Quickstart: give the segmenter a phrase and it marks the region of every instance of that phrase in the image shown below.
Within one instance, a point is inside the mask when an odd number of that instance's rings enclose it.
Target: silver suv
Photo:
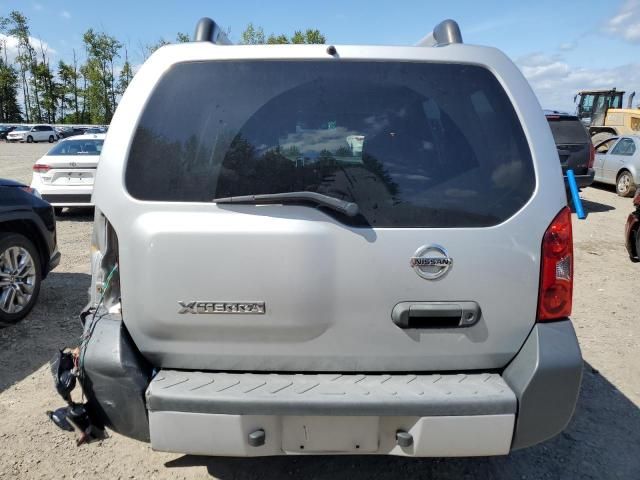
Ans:
[[[581,379],[582,359],[571,321],[573,266],[571,222],[556,147],[543,111],[519,69],[499,50],[463,44],[455,21],[445,21],[417,46],[266,45],[230,46],[212,20],[202,19],[193,43],[161,47],[141,68],[120,103],[104,145],[93,197],[96,208],[93,244],[91,301],[83,316],[86,332],[82,358],[83,386],[95,415],[114,431],[149,442],[157,450],[208,455],[255,456],[293,454],[359,453],[422,456],[499,455],[546,440],[563,430],[572,415]]]

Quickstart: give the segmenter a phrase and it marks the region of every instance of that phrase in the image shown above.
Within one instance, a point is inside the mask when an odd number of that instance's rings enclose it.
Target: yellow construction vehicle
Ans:
[[[622,107],[623,103],[624,91],[618,91],[614,88],[609,90],[588,90],[580,91],[574,98],[574,102],[579,98],[577,109],[577,115],[589,130],[593,143],[597,144],[612,136],[623,135],[640,135],[640,109],[632,107],[632,102],[636,92],[632,92],[628,97],[626,109]]]

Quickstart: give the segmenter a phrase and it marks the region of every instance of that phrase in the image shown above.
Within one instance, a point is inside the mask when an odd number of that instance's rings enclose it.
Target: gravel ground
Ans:
[[[575,416],[566,431],[551,441],[504,457],[418,460],[387,457],[278,457],[258,459],[210,458],[152,452],[148,445],[113,434],[106,440],[76,448],[71,435],[57,429],[45,416],[45,411],[62,405],[54,389],[46,363],[57,348],[77,344],[80,328],[77,314],[84,305],[89,284],[89,247],[92,216],[88,211],[65,213],[58,220],[58,231],[62,262],[44,283],[38,305],[25,321],[0,331],[0,478],[176,478],[265,479],[298,478],[366,479],[411,478],[471,479],[480,478],[521,479],[548,478],[639,479],[640,474],[640,324],[637,311],[640,288],[640,265],[629,262],[623,244],[623,226],[632,201],[619,198],[609,188],[587,188],[583,194],[588,217],[586,221],[574,221],[576,279],[573,315],[585,361],[582,391]],[[0,177],[19,179],[28,184],[32,162],[46,152],[50,145],[9,145],[2,143],[0,147]]]

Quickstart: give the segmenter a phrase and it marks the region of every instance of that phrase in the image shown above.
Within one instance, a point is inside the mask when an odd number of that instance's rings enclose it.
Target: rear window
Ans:
[[[590,142],[590,138],[586,129],[580,121],[576,118],[558,118],[556,119],[547,117],[556,144],[565,144],[588,143]]]
[[[50,150],[47,155],[50,156],[59,156],[66,155],[64,156],[85,155],[99,155],[102,149],[103,144],[103,140],[91,139],[85,140],[68,140],[61,142]]]
[[[490,71],[477,66],[405,62],[311,61],[226,61],[177,64],[164,75],[154,91],[141,118],[130,151],[124,178],[129,194],[140,200],[182,202],[207,202],[220,197],[302,191],[314,191],[357,203],[361,214],[354,219],[326,210],[344,223],[382,227],[426,227],[491,226],[506,220],[525,204],[535,189],[535,177],[529,148],[517,116],[504,90]]]

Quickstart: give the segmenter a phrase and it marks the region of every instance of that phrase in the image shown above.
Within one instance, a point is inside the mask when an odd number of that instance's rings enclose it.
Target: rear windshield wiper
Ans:
[[[357,204],[319,193],[307,191],[301,191],[299,192],[292,192],[268,194],[248,195],[230,197],[218,198],[211,200],[216,203],[227,204],[267,204],[293,202],[312,202],[322,206],[330,208],[342,213],[350,217],[358,215],[359,209]]]

